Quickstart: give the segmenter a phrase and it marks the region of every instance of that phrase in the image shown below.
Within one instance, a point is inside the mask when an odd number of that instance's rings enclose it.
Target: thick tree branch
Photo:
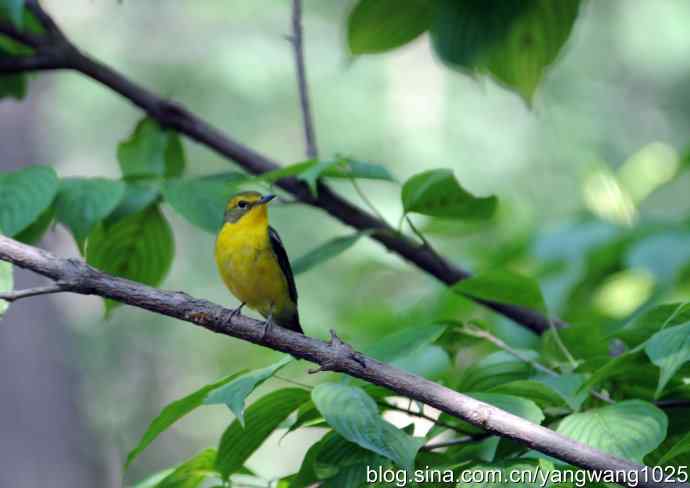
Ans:
[[[141,86],[134,83],[113,69],[81,52],[64,36],[52,19],[40,6],[36,0],[31,0],[28,5],[48,29],[47,44],[41,41],[33,56],[26,57],[4,58],[0,61],[0,73],[15,73],[28,71],[65,69],[77,71],[99,82],[129,100],[163,125],[172,128],[240,165],[249,173],[259,174],[279,168],[278,164],[260,153],[234,140],[179,104],[161,97]],[[314,197],[304,183],[295,178],[286,178],[278,181],[279,186],[296,197],[302,203],[321,208],[347,225],[359,230],[370,230],[370,236],[390,250],[446,284],[451,285],[470,276],[469,272],[455,265],[426,246],[419,246],[412,240],[400,234],[380,219],[347,201],[332,191],[327,185],[320,183],[318,197]],[[537,312],[517,306],[482,300],[475,301],[538,333],[549,329],[549,319]],[[22,42],[5,28],[4,33]],[[563,322],[556,320],[556,326],[564,326]]]
[[[306,150],[306,154],[309,159],[316,159],[318,156],[318,152],[314,127],[308,85],[306,77],[306,72],[303,42],[302,13],[302,0],[292,0],[292,35],[290,39],[293,47],[300,104],[302,115]]]
[[[643,475],[643,466],[606,454],[563,436],[545,427],[538,425],[423,378],[406,372],[357,353],[357,357],[340,347],[279,327],[273,327],[270,334],[265,334],[262,322],[240,315],[232,315],[233,311],[202,299],[194,298],[183,292],[165,291],[102,273],[80,260],[59,258],[45,251],[0,235],[0,259],[33,271],[60,282],[69,283],[70,292],[101,296],[198,325],[214,332],[234,337],[293,355],[332,370],[344,373],[390,389],[399,394],[429,405],[481,428],[489,433],[513,439],[527,446],[582,468],[601,471],[612,469],[638,472],[642,487],[673,486],[690,486],[686,485],[646,481]]]

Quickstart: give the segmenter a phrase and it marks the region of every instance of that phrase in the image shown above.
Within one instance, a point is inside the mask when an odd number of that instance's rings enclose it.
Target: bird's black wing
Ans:
[[[290,264],[288,256],[280,238],[276,230],[269,226],[269,239],[273,251],[276,257],[280,267],[287,281],[290,297],[295,304],[297,304],[297,291],[293,273]]]

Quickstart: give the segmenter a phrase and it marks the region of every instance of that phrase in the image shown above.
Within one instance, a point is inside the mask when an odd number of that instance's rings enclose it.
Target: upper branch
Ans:
[[[61,283],[69,283],[69,291],[82,294],[101,296],[198,325],[214,332],[238,338],[301,358],[318,364],[324,368],[344,373],[390,389],[402,395],[432,406],[453,416],[465,420],[489,433],[513,439],[539,451],[580,467],[596,471],[611,470],[636,471],[642,487],[685,486],[690,485],[652,482],[644,477],[645,467],[604,453],[488,404],[481,402],[421,377],[414,375],[348,349],[335,337],[328,343],[279,327],[273,327],[270,334],[265,334],[262,322],[240,315],[233,315],[233,311],[202,299],[193,298],[185,293],[161,290],[100,272],[80,260],[59,258],[45,251],[0,235],[0,259],[41,274]]]
[[[128,79],[118,72],[81,52],[65,37],[47,13],[43,11],[36,0],[31,0],[28,4],[42,21],[48,31],[48,44],[41,42],[33,56],[4,58],[0,62],[0,73],[12,73],[37,70],[70,69],[77,71],[108,87],[139,107],[163,125],[172,128],[240,165],[249,173],[259,174],[280,168],[277,163],[260,153],[236,141],[179,104],[163,98]],[[279,186],[296,197],[302,203],[321,208],[342,222],[358,230],[370,230],[369,235],[390,250],[446,284],[451,285],[470,276],[469,272],[452,263],[428,246],[421,246],[396,231],[379,218],[346,200],[334,192],[326,184],[320,183],[318,195],[313,197],[306,184],[295,178],[285,178],[278,182]],[[514,305],[482,300],[475,301],[538,333],[548,330],[550,326],[549,318],[535,311]],[[558,319],[551,319],[556,326],[566,325]],[[0,30],[8,36],[13,37],[11,32]]]

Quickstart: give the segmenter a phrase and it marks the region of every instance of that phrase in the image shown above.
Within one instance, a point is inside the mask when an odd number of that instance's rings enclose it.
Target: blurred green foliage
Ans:
[[[686,35],[678,25],[658,27],[656,42],[673,48],[645,54],[651,34],[640,34],[640,24],[654,29],[649,4],[537,0],[499,2],[424,0],[401,2],[358,0],[347,6],[325,2],[308,6],[307,49],[320,140],[331,156],[305,162],[294,143],[300,132],[288,49],[279,41],[289,15],[287,3],[238,3],[231,12],[210,3],[109,6],[128,38],[95,36],[99,25],[73,11],[64,20],[84,29],[84,44],[96,43],[105,60],[124,64],[167,96],[172,94],[244,141],[293,164],[259,177],[228,169],[226,163],[80,80],[59,81],[47,96],[52,102],[45,125],[56,134],[45,147],[45,165],[0,174],[0,230],[30,244],[63,223],[89,263],[105,271],[156,286],[173,286],[226,303],[226,294],[212,270],[211,239],[220,226],[227,196],[241,188],[270,190],[278,179],[291,176],[303,179],[315,195],[322,180],[392,222],[399,222],[449,258],[470,265],[478,274],[449,288],[385,255],[366,238],[368,231],[347,234],[319,212],[293,205],[272,208],[272,217],[292,254],[308,334],[322,336],[332,326],[364,352],[613,454],[650,465],[684,465],[689,453],[690,351],[687,293],[690,274],[690,207],[687,141],[690,100],[687,96]],[[380,389],[336,375],[314,378],[271,353],[167,324],[168,319],[120,309],[104,320],[101,315],[72,316],[87,379],[83,404],[90,423],[133,462],[131,478],[166,467],[138,487],[191,487],[230,480],[290,487],[364,486],[366,467],[434,467],[451,470],[532,469],[557,463],[514,443]],[[518,304],[567,320],[569,327],[538,335],[478,307],[468,297]],[[169,40],[149,39],[151,17],[175,27],[178,37],[209,31],[212,45],[190,43],[168,62]],[[34,32],[36,23],[17,0],[2,0],[0,17]],[[0,96],[22,98],[26,95],[26,75],[0,77]],[[690,19],[690,9],[680,1],[658,8],[673,18]],[[0,57],[24,55],[27,49],[2,37]],[[445,63],[472,75],[473,81],[433,63],[426,45]],[[0,262],[0,291],[12,288],[11,268]],[[467,441],[441,449],[424,449],[425,444],[468,436]],[[357,56],[345,71],[333,51]],[[291,436],[267,450],[268,440],[283,432]],[[93,138],[86,144],[72,135],[86,130]],[[212,64],[199,59],[210,51],[218,53]],[[213,403],[229,406],[215,418]],[[269,466],[285,458],[284,473]],[[500,89],[482,77],[485,73],[502,84]],[[366,57],[400,48],[384,57]]]

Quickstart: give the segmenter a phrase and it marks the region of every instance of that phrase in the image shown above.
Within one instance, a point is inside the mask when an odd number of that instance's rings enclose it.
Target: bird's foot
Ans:
[[[228,318],[229,323],[230,322],[239,315],[240,315],[243,308],[246,304],[245,302],[242,302],[237,308],[233,309]]]
[[[330,332],[331,337],[328,344],[332,352],[332,356],[323,361],[318,368],[310,369],[308,373],[312,374],[324,371],[334,371],[339,370],[342,362],[351,360],[355,362],[363,368],[366,368],[366,363],[363,355],[355,350],[348,344],[344,342],[336,335],[335,331],[331,329]]]
[[[269,315],[263,323],[264,329],[261,338],[262,343],[270,334],[271,330],[273,326],[273,322],[272,315]]]

